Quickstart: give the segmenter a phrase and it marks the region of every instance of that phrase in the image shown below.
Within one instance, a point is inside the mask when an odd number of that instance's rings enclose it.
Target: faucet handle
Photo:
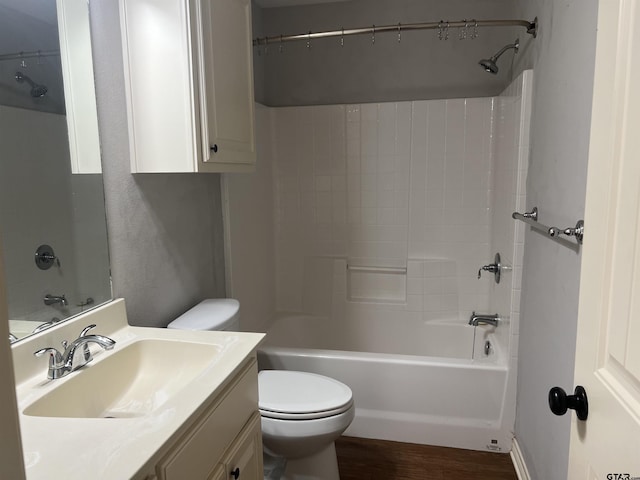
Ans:
[[[82,330],[79,336],[82,337],[86,336],[88,332],[92,329],[96,327],[96,324],[93,324],[89,325]]]
[[[494,263],[488,264],[483,266],[479,269],[477,278],[480,279],[482,271],[486,271],[494,274],[495,283],[500,284],[501,271],[503,268],[501,261],[500,253],[496,253],[494,259]]]
[[[55,362],[61,362],[62,360],[62,355],[56,348],[52,347],[47,347],[36,351],[34,354],[37,358],[38,357],[45,355],[43,354],[50,353],[51,357],[51,358],[55,359]]]
[[[56,373],[59,369],[63,366],[64,362],[62,354],[54,347],[47,347],[36,351],[34,354],[36,357],[40,357],[48,353],[50,354],[48,367],[47,378],[52,379],[57,378]]]
[[[92,360],[92,357],[90,349],[87,342],[83,346],[83,352],[84,362],[85,364]],[[92,324],[87,326],[80,332],[79,338],[85,337],[91,329],[95,328],[97,324]]]

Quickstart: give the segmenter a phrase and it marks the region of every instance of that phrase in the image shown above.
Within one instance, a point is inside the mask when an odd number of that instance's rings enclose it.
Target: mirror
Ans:
[[[0,231],[3,251],[11,333],[20,338],[110,300],[111,290],[106,225],[89,32],[88,0],[47,0],[0,0]]]

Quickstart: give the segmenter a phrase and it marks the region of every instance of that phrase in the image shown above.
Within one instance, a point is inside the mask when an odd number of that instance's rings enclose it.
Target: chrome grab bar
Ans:
[[[512,218],[526,223],[536,229],[545,233],[552,238],[558,238],[562,235],[570,237],[574,237],[579,245],[583,244],[584,232],[584,221],[580,220],[576,223],[575,227],[571,227],[562,229],[557,227],[550,227],[539,222],[538,219],[538,210],[535,206],[532,211],[523,213],[515,212],[512,213]]]

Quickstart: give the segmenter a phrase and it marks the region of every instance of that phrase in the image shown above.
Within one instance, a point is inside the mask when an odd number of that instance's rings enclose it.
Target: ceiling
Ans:
[[[292,6],[307,5],[316,4],[331,3],[349,1],[351,0],[254,0],[254,3],[263,8],[287,7]]]

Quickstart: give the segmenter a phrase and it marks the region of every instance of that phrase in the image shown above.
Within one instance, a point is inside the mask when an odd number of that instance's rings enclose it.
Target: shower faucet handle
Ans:
[[[476,278],[480,279],[481,277],[482,271],[487,271],[491,273],[496,273],[498,270],[498,266],[495,264],[489,264],[481,267],[478,272],[478,277]]]
[[[496,253],[494,259],[494,263],[485,265],[480,268],[478,272],[478,279],[480,279],[483,270],[494,274],[494,278],[496,283],[500,283],[501,273],[503,266],[501,263],[501,258],[499,253]]]

